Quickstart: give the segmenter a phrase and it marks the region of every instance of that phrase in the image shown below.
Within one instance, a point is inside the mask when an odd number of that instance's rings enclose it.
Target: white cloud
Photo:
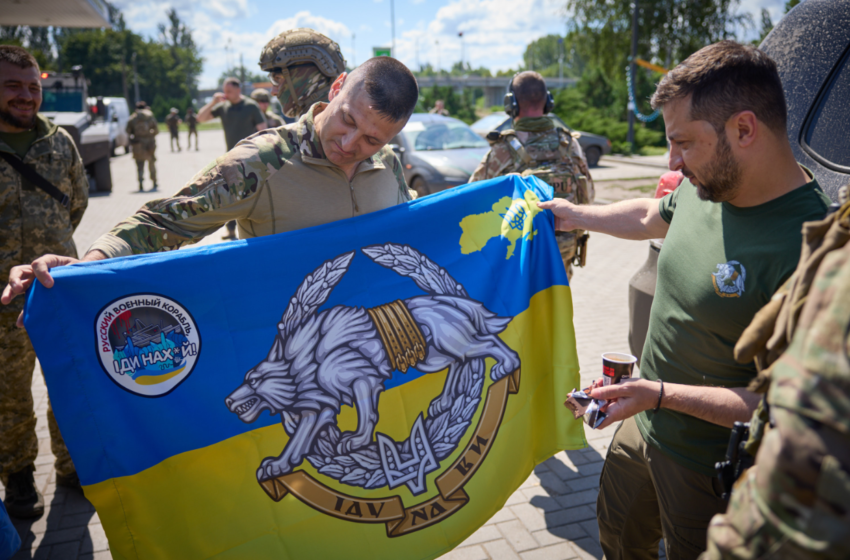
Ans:
[[[138,32],[153,36],[157,35],[156,24],[166,22],[165,12],[173,6],[191,28],[196,42],[204,58],[204,70],[199,82],[202,89],[214,87],[219,76],[230,66],[239,65],[240,54],[246,68],[260,70],[257,65],[261,50],[268,41],[283,31],[299,27],[308,27],[327,35],[341,46],[344,55],[349,58],[351,30],[343,23],[303,10],[288,18],[275,20],[264,32],[238,32],[233,22],[251,14],[252,8],[247,0],[212,0],[203,4],[188,0],[119,0],[115,3],[123,12],[129,27]]]
[[[471,63],[474,67],[485,66],[494,71],[514,67],[522,63],[522,56],[528,43],[553,31],[553,23],[558,26],[563,20],[563,3],[558,0],[530,0],[522,3],[511,0],[453,0],[438,10],[435,18],[428,23],[419,22],[415,29],[404,31],[397,40],[397,56],[410,67],[415,67],[418,47],[418,61],[447,69],[461,59],[461,39],[457,36],[460,31],[464,32],[463,41],[464,60]]]

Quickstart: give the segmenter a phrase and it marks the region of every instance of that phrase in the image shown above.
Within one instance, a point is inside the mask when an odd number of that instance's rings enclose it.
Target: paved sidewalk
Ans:
[[[614,427],[599,432],[587,431],[590,448],[579,451],[561,452],[535,468],[534,473],[489,522],[453,551],[442,558],[450,560],[500,559],[551,560],[578,558],[602,558],[594,515],[599,473]],[[588,266],[578,271],[573,279],[574,315],[583,387],[601,374],[601,353],[605,351],[628,351],[628,280],[646,258],[649,245],[645,242],[627,241],[592,233],[589,248]],[[39,520],[14,522],[25,544],[15,559],[33,558],[103,560],[111,558],[106,537],[99,519],[93,508],[81,494],[56,487],[46,419],[47,392],[38,366],[32,387],[38,421],[39,455],[36,461],[36,483],[45,495],[46,513]],[[94,197],[75,238],[81,253],[99,236],[147,201],[163,194],[133,194],[137,187],[135,166],[130,156],[121,156],[112,160],[114,191],[111,195]],[[201,152],[172,153],[159,147],[157,161],[161,193],[171,194],[186,182],[203,166],[225,150],[222,131],[203,131],[201,135]],[[219,242],[220,234],[213,234],[205,243]],[[0,497],[5,497],[5,490],[0,487]]]

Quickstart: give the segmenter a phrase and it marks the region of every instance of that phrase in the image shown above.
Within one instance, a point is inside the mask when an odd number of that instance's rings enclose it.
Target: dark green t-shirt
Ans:
[[[256,102],[249,98],[244,98],[239,103],[231,104],[228,100],[215,107],[212,112],[213,116],[220,117],[225,135],[228,152],[240,141],[257,132],[256,125],[266,122],[265,117]]]
[[[693,185],[686,179],[677,190],[660,200],[659,207],[662,217],[670,226],[658,259],[657,283],[640,370],[642,378],[689,385],[745,387],[756,374],[755,363],[739,364],[733,358],[734,345],[757,311],[764,306],[797,266],[802,246],[802,222],[823,219],[830,202],[814,180],[791,192],[759,206],[740,209],[726,202],[714,203],[700,200]],[[685,467],[710,476],[715,474],[714,463],[724,459],[731,430],[689,415],[662,409],[657,413],[646,411],[636,415],[636,422],[645,440]]]
[[[22,159],[23,159],[31,146],[36,140],[38,133],[35,127],[33,129],[18,133],[14,133],[0,132],[0,140],[6,144]]]

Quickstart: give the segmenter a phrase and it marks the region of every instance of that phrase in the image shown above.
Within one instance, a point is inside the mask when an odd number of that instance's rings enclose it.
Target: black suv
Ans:
[[[812,171],[826,194],[836,203],[839,188],[850,183],[850,0],[806,0],[790,11],[759,46],[776,61],[783,84],[788,110],[788,134],[796,160]],[[657,256],[663,244],[654,240],[650,242],[649,258],[629,282],[630,331],[629,342],[632,353],[640,359],[646,336],[650,309],[655,290]]]

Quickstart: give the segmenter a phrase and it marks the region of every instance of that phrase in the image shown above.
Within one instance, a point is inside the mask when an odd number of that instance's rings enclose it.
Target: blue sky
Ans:
[[[237,63],[241,53],[247,68],[256,67],[262,45],[280,32],[295,27],[312,27],[338,42],[349,64],[361,62],[371,56],[372,47],[391,45],[390,0],[330,0],[304,3],[258,0],[112,0],[123,12],[130,28],[144,35],[155,36],[157,24],[165,21],[165,10],[174,6],[182,18],[191,25],[205,60],[200,87],[214,87],[216,80],[229,63]],[[568,16],[562,0],[394,0],[397,57],[413,69],[417,62],[447,68],[461,59],[461,43],[457,33],[463,31],[464,58],[474,66],[486,66],[494,70],[516,67],[520,64],[525,47],[530,41],[550,33],[563,33]],[[751,12],[759,23],[761,7],[769,9],[775,23],[781,15],[785,0],[741,0],[741,10]]]

